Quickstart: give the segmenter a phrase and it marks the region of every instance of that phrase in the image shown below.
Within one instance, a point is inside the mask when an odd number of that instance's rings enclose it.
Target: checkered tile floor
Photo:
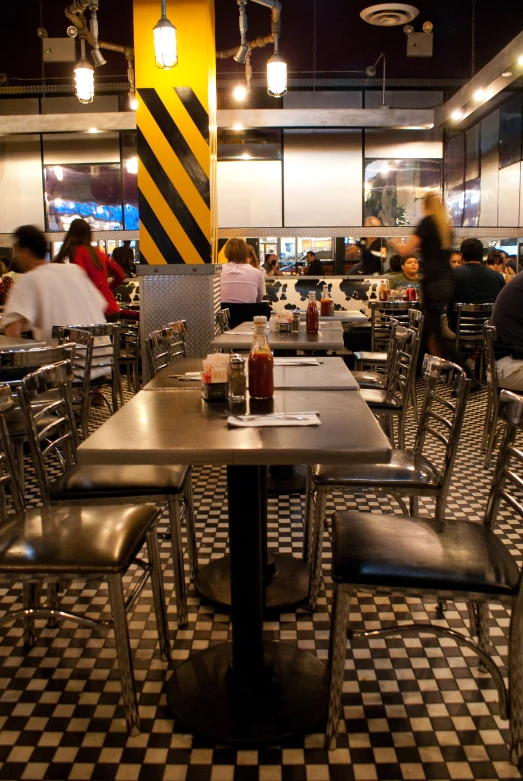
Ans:
[[[152,594],[146,588],[129,619],[139,701],[142,733],[136,738],[127,737],[112,634],[102,635],[68,623],[50,630],[40,621],[37,645],[25,656],[22,646],[22,627],[17,624],[0,628],[0,779],[76,779],[166,781],[359,781],[406,779],[520,779],[520,775],[508,760],[507,723],[499,718],[495,689],[488,675],[479,673],[476,658],[450,640],[428,637],[357,640],[348,648],[343,701],[344,719],[336,751],[324,752],[322,732],[258,750],[234,750],[182,732],[169,716],[163,686],[170,673],[156,647]],[[479,445],[486,398],[482,393],[471,396],[449,503],[449,515],[480,521],[493,469],[483,470]],[[177,630],[169,542],[161,543],[175,662],[187,658],[191,652],[228,639],[229,617],[200,602],[191,588],[189,595],[189,627]],[[193,470],[200,562],[222,555],[227,546],[225,470],[205,467]],[[328,575],[330,548],[326,534],[324,562],[327,576],[317,612],[312,616],[303,609],[266,624],[266,637],[296,644],[326,660],[329,628],[328,613],[332,591]],[[438,620],[434,604],[413,599],[373,597],[359,594],[352,618],[358,628],[373,629],[396,619]],[[301,498],[284,496],[269,501],[269,543],[283,551],[301,553]],[[73,584],[61,601],[68,608],[97,617],[108,609],[107,588],[92,582]],[[335,494],[329,501],[328,511],[341,508],[399,512],[387,498]],[[498,662],[506,663],[508,615],[503,608],[491,609],[491,636]],[[522,542],[521,528],[508,511],[501,514],[499,535],[520,563]],[[466,604],[449,604],[443,622],[456,629],[467,628]],[[21,589],[0,589],[2,607],[20,607]],[[39,500],[28,460],[27,475],[30,504]]]

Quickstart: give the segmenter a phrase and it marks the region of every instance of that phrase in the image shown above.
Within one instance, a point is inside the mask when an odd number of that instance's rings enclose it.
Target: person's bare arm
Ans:
[[[403,257],[409,256],[418,252],[421,245],[420,237],[415,234],[411,234],[405,243],[403,243],[398,239],[390,239],[389,244],[393,247],[395,251]]]
[[[21,333],[28,328],[29,324],[25,318],[21,318],[8,324],[4,329],[4,335],[10,337],[20,337]]]

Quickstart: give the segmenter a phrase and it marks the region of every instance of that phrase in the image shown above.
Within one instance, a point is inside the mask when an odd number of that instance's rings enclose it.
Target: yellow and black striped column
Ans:
[[[160,0],[133,0],[137,98],[137,143],[140,232],[140,253],[149,264],[181,263],[209,263],[217,260],[215,179],[216,163],[216,83],[214,17],[214,0],[167,0],[167,16],[177,29],[178,45],[178,65],[167,71],[158,69],[154,62],[153,28],[161,16]]]

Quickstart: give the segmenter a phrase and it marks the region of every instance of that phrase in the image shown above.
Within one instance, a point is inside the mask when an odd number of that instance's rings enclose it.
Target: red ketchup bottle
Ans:
[[[267,339],[266,326],[267,318],[263,316],[256,316],[254,319],[254,333],[253,342],[248,362],[249,376],[249,394],[252,399],[269,399],[273,397],[274,391],[273,366],[273,355]]]
[[[309,294],[309,303],[306,312],[306,329],[307,333],[315,334],[318,333],[319,327],[319,315],[316,300],[316,295],[314,291],[310,291]]]
[[[330,316],[330,310],[331,300],[328,291],[328,286],[323,284],[323,288],[322,297],[320,303],[320,312],[321,316]]]

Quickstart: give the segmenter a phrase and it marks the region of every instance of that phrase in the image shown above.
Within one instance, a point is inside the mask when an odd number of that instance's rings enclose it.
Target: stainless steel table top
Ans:
[[[326,350],[338,350],[344,348],[342,323],[334,323],[325,328],[320,328],[319,334],[308,334],[303,326],[298,333],[287,332],[283,333],[266,330],[271,348],[277,350],[298,350],[303,351]],[[216,337],[211,341],[211,345],[214,349],[235,350],[249,350],[252,343],[252,336],[245,323],[234,329],[226,332]]]
[[[301,390],[358,390],[359,386],[342,359],[337,357],[323,357],[318,359],[320,363],[314,366],[303,366],[299,364],[299,358],[286,358],[281,360],[292,361],[296,365],[277,365],[277,357],[274,369],[274,389]],[[167,367],[159,372],[155,378],[144,387],[144,391],[162,391],[169,390],[188,391],[198,389],[200,380],[191,381],[178,379],[175,375],[181,375],[191,372],[197,372],[202,370],[202,359],[187,359],[181,358],[173,362]]]
[[[0,350],[15,350],[39,348],[47,346],[46,342],[38,341],[22,337],[9,337],[2,334],[0,337]]]
[[[224,416],[227,410],[226,402],[205,403],[199,390],[185,393],[159,392],[141,392],[110,418],[79,447],[79,460],[87,464],[211,464],[248,465],[369,463],[386,462],[390,456],[390,444],[360,393],[353,391],[275,391],[273,402],[249,402],[245,411],[257,413],[270,411],[281,412],[318,411],[322,425],[311,427],[237,428],[229,427]]]
[[[351,310],[349,311],[335,312],[334,316],[319,316],[320,322],[334,322],[345,323],[368,322],[369,320],[368,316],[357,310]],[[292,310],[295,311],[299,311],[302,319],[305,319],[306,315],[306,309],[301,310]]]

